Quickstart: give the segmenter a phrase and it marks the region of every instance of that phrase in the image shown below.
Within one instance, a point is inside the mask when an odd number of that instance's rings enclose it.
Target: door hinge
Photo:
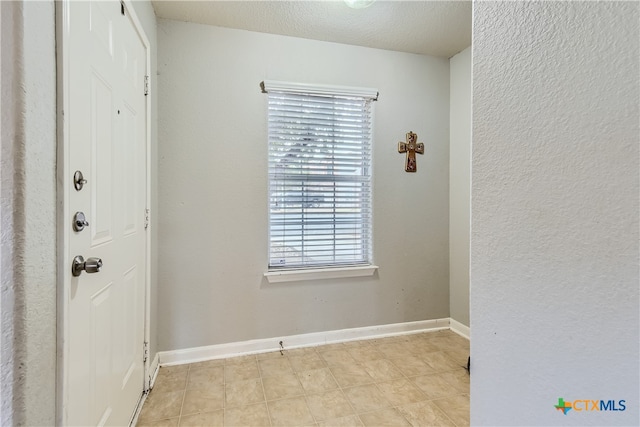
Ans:
[[[145,75],[144,78],[144,94],[146,97],[149,93],[149,75]]]
[[[124,1],[122,0],[120,1],[121,9],[121,14],[124,15],[125,15],[125,8]]]
[[[144,228],[146,229],[149,227],[150,223],[150,209],[148,208],[145,209],[144,222]]]
[[[149,343],[145,341],[143,344],[143,363],[147,361],[148,360],[149,348]]]

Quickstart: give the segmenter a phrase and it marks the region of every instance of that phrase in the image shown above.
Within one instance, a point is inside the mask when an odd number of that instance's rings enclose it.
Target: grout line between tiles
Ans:
[[[186,396],[187,387],[188,385],[191,368],[190,364],[187,369],[187,373],[186,377],[185,382],[180,410],[178,418],[178,425],[179,427],[182,419],[182,413]]]
[[[267,400],[266,396],[266,392],[264,386],[262,375],[262,373],[258,363],[258,370],[260,377],[261,378],[259,378],[263,394],[264,399],[264,403],[267,411],[267,415],[269,420],[269,426],[272,426],[273,424],[269,406]]]

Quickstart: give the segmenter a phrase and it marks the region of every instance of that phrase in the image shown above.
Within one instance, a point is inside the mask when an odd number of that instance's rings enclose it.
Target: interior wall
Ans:
[[[471,118],[471,46],[451,58],[450,59],[450,157],[449,171],[450,191],[449,236],[450,318],[470,327],[469,318],[469,278],[470,214]]]
[[[164,20],[158,20],[159,109],[159,333],[160,351],[321,331],[449,317],[448,221],[449,175],[449,61],[445,59]],[[380,268],[375,277],[270,284],[262,277],[267,268],[267,155],[266,96],[260,92],[259,84],[263,79],[371,87],[380,90],[380,100],[375,103],[374,154],[374,261]],[[397,143],[413,130],[425,144],[425,154],[418,157],[418,173],[404,173],[404,154],[397,153]]]
[[[56,104],[54,1],[0,2],[2,22],[1,27],[2,102],[1,178],[0,182],[2,235],[0,244],[2,283],[1,291],[2,316],[0,325],[2,346],[0,354],[2,425],[51,425],[55,424],[56,362]]]
[[[639,303],[640,114],[640,4],[635,2],[474,2],[471,284],[472,360],[471,425],[639,425]],[[583,405],[565,414],[553,408],[561,397],[566,403],[581,399],[600,400],[626,401],[625,411],[578,411]]]

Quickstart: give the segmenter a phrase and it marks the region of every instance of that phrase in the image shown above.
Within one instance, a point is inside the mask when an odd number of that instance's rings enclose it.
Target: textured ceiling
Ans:
[[[400,1],[378,0],[366,9],[351,9],[342,1],[172,1],[156,0],[151,2],[158,17],[163,18],[240,29],[391,50],[444,57],[451,57],[471,44],[471,22],[472,12],[471,1]]]

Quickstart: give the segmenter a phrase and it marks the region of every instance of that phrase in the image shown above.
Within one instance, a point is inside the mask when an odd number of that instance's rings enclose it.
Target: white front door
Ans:
[[[68,101],[63,114],[68,134],[67,168],[70,172],[68,195],[68,260],[80,255],[86,260],[85,270],[67,276],[64,367],[65,401],[62,422],[71,425],[126,425],[130,422],[143,391],[144,375],[143,351],[145,311],[146,249],[145,211],[146,205],[146,105],[144,87],[146,68],[146,49],[129,16],[119,1],[69,1],[65,3],[68,53],[66,61]],[[73,219],[76,212],[83,212],[88,223],[81,231],[75,230]],[[75,188],[73,174],[79,170],[86,181],[79,190]],[[100,259],[102,268],[93,267]]]

